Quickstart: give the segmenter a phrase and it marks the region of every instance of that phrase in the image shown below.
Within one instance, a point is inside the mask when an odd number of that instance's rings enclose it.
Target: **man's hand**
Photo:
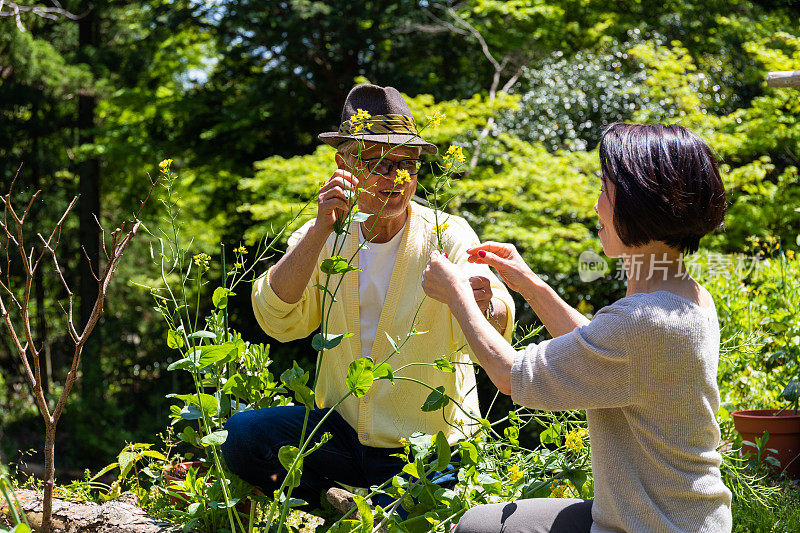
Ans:
[[[433,251],[423,274],[422,287],[426,295],[451,307],[452,300],[469,291],[473,292],[471,284],[459,267],[450,262],[448,258],[437,251]]]
[[[480,309],[485,314],[488,307],[493,296],[490,280],[483,276],[473,276],[468,279],[472,288],[474,298]]]
[[[349,172],[338,168],[327,182],[319,189],[318,198],[318,212],[314,229],[322,232],[328,235],[333,231],[336,221],[342,219],[350,208],[350,198],[354,198],[358,187],[358,180]]]

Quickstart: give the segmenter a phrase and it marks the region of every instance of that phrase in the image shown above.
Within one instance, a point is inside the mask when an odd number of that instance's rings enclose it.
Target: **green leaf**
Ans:
[[[445,386],[439,386],[431,392],[420,409],[425,412],[430,412],[435,411],[444,407],[449,403],[449,399],[445,393]]]
[[[24,523],[20,523],[15,526],[9,533],[31,533],[31,529],[28,525]]]
[[[372,533],[374,523],[374,519],[371,507],[367,503],[364,497],[354,494],[353,499],[361,516],[361,521],[362,527],[361,529],[362,533]]]
[[[190,334],[187,337],[191,339],[198,338],[205,338],[215,340],[216,338],[216,334],[212,332],[204,330],[200,330]]]
[[[480,473],[477,477],[477,483],[481,485],[486,491],[492,494],[499,494],[502,489],[502,483],[487,473]]]
[[[94,476],[88,481],[94,481],[110,471],[118,467],[119,467],[119,463],[115,462],[108,465],[101,470]]]
[[[477,464],[478,458],[478,451],[475,445],[470,442],[466,441],[459,441],[461,463],[462,467]]]
[[[209,345],[196,348],[195,351],[199,350],[200,355],[198,363],[198,368],[202,369],[213,364],[221,362],[230,362],[238,352],[236,345],[230,342],[219,345]]]
[[[794,402],[800,400],[800,382],[796,381],[792,381],[787,384],[781,395],[784,399],[790,402]]]
[[[221,390],[223,394],[230,394],[236,389],[240,389],[245,383],[245,379],[242,375],[237,373],[227,379]]]
[[[129,472],[136,458],[136,454],[134,452],[124,451],[118,455],[118,461],[120,468],[120,478],[125,478]]]
[[[191,371],[195,370],[197,367],[196,361],[188,357],[186,357],[172,363],[167,367],[167,371],[171,371],[179,369]]]
[[[214,396],[207,394],[200,394],[198,399],[198,394],[185,394],[181,395],[175,394],[168,394],[166,398],[176,398],[183,401],[186,405],[192,405],[200,407],[208,416],[213,416],[217,414],[219,409],[217,400]]]
[[[170,329],[167,334],[167,346],[172,349],[181,349],[184,345],[184,340],[182,336],[179,332]]]
[[[355,266],[351,265],[346,259],[340,256],[333,256],[333,257],[323,260],[320,266],[320,270],[324,273],[332,275],[343,274],[352,271],[358,270]]]
[[[287,484],[293,487],[299,486],[302,473],[303,461],[302,457],[298,458],[294,470],[289,470],[292,468],[292,464],[298,456],[299,450],[296,446],[282,446],[279,451],[279,460],[282,465],[287,471]]]
[[[312,347],[317,351],[329,350],[339,345],[343,339],[352,336],[352,333],[339,334],[317,333],[312,339]]]
[[[402,469],[402,471],[410,475],[415,478],[419,479],[421,477],[420,474],[417,469],[417,465],[414,463],[409,463],[405,465],[404,465]]]
[[[212,296],[212,302],[215,308],[219,309],[223,309],[227,307],[228,301],[228,296],[236,294],[226,288],[222,287],[217,287],[214,292]]]
[[[371,387],[374,378],[373,367],[373,361],[369,358],[361,358],[352,362],[349,366],[346,381],[349,390],[357,397],[361,397],[365,395]]]
[[[144,457],[149,457],[163,461],[167,459],[163,454],[157,451],[153,450],[149,450],[142,452],[141,456]]]
[[[309,381],[309,376],[308,372],[304,372],[298,365],[296,361],[293,361],[293,368],[284,372],[281,376],[281,381],[287,388],[295,393],[296,400],[301,404],[305,405],[310,408],[314,407],[315,393],[305,384]]]
[[[337,301],[333,293],[327,288],[324,285],[320,284],[315,284],[314,287],[326,293],[331,297],[334,302]]]
[[[565,472],[565,476],[573,485],[577,489],[579,494],[581,498],[583,494],[583,486],[587,480],[588,477],[585,471],[581,469],[576,469],[574,470],[570,470]]]
[[[373,371],[373,378],[376,379],[386,378],[393,382],[393,369],[389,364],[384,362],[378,365]]]
[[[409,438],[409,443],[415,457],[423,457],[428,454],[433,444],[433,435],[418,432],[414,432]]]
[[[444,372],[455,373],[455,367],[450,361],[443,357],[440,357],[434,361],[437,368]]]
[[[218,430],[203,437],[200,441],[201,444],[206,447],[211,446],[220,446],[226,441],[228,433],[227,430]]]
[[[435,468],[436,471],[442,471],[447,467],[450,462],[451,456],[451,450],[447,439],[442,431],[439,431],[436,436],[436,440],[435,442],[437,454],[437,462]]]
[[[560,446],[561,440],[560,428],[558,424],[553,424],[546,429],[540,433],[540,440],[542,444],[555,444]]]
[[[199,435],[193,427],[187,425],[182,432],[180,436],[183,441],[195,446],[200,446],[199,439]]]
[[[394,352],[399,353],[399,348],[396,342],[388,333],[389,332],[385,332],[385,334],[388,340],[394,351]]]
[[[202,412],[200,408],[194,405],[184,406],[180,411],[179,414],[183,419],[188,420],[196,420],[202,418]]]

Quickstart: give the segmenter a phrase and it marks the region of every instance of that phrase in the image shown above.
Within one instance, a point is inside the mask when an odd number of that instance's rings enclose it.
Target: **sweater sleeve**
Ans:
[[[270,336],[281,342],[285,342],[305,337],[311,333],[319,326],[321,318],[321,291],[315,287],[319,282],[320,276],[319,265],[317,265],[299,301],[292,303],[285,302],[275,293],[270,284],[270,277],[273,267],[254,282],[251,295],[251,299],[255,316],[262,329]],[[306,224],[289,237],[289,249],[294,246],[308,229],[311,224]]]
[[[628,308],[616,304],[600,309],[588,325],[576,328],[567,334],[536,344],[529,345],[518,352],[511,370],[511,397],[517,403],[531,408],[552,410],[593,409],[619,407],[633,403],[630,353],[626,336],[630,314]]]

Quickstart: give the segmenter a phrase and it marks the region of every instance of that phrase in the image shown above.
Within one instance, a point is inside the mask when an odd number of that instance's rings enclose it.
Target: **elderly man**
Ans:
[[[436,147],[420,138],[406,102],[396,88],[362,85],[352,88],[345,103],[339,131],[319,135],[322,141],[337,148],[335,159],[338,168],[319,190],[317,216],[290,237],[288,253],[253,284],[252,301],[257,321],[268,334],[282,342],[305,337],[319,327],[324,310],[328,333],[353,333],[334,348],[323,352],[315,393],[317,408],[310,412],[308,427],[313,428],[333,408],[314,438],[328,431],[330,439],[305,459],[301,484],[293,494],[315,505],[323,491],[337,482],[362,488],[381,483],[399,473],[404,463],[396,457],[402,440],[417,432],[434,434],[442,430],[451,444],[474,431],[475,422],[451,401],[442,412],[424,412],[420,409],[432,389],[398,377],[410,378],[443,389],[467,411],[479,415],[474,373],[464,336],[446,305],[424,297],[420,280],[431,251],[437,247],[434,211],[412,201],[416,188],[421,153],[436,154]],[[269,491],[285,471],[276,457],[282,445],[298,445],[305,414],[304,406],[285,406],[238,413],[227,421],[228,438],[222,448],[228,466],[242,478]],[[486,267],[467,263],[467,249],[480,243],[476,235],[463,219],[448,214],[443,242],[448,258],[470,272],[476,301],[496,329],[510,338],[514,314],[513,301],[503,285]],[[334,225],[348,212],[348,201],[360,187],[359,210],[372,216],[362,222],[353,222],[344,237],[343,257],[352,258],[359,270],[345,273],[335,300],[326,297],[323,311],[321,262],[334,254]],[[396,371],[395,381],[378,380],[362,398],[347,396],[346,378],[351,361],[370,356],[377,364],[392,354],[388,362]],[[429,363],[443,356],[455,364],[455,372],[444,372]],[[388,338],[405,340],[412,329],[423,334],[411,336],[397,354]],[[371,115],[367,121],[358,121],[365,111]]]

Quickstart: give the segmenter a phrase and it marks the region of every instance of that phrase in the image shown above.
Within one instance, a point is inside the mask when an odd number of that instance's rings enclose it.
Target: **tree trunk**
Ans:
[[[79,286],[81,327],[85,325],[92,312],[98,285],[95,275],[99,275],[101,269],[100,260],[100,229],[98,223],[100,216],[100,171],[99,160],[94,157],[79,163],[79,239],[85,251],[82,255],[79,270],[80,281]],[[82,385],[82,396],[90,411],[97,411],[102,405],[104,387],[100,356],[101,331],[100,327],[84,346],[84,356],[81,362],[83,372]],[[79,22],[79,54],[81,60],[91,64],[94,53],[99,47],[99,18],[97,6],[87,2],[83,7],[90,10]],[[78,111],[79,144],[94,143],[95,111],[97,102],[93,87],[79,94]]]
[[[52,505],[52,498],[54,485],[55,463],[54,448],[56,431],[55,422],[46,424],[46,434],[44,455],[45,459],[44,493],[43,502],[43,507],[42,530],[48,533],[51,531]]]

